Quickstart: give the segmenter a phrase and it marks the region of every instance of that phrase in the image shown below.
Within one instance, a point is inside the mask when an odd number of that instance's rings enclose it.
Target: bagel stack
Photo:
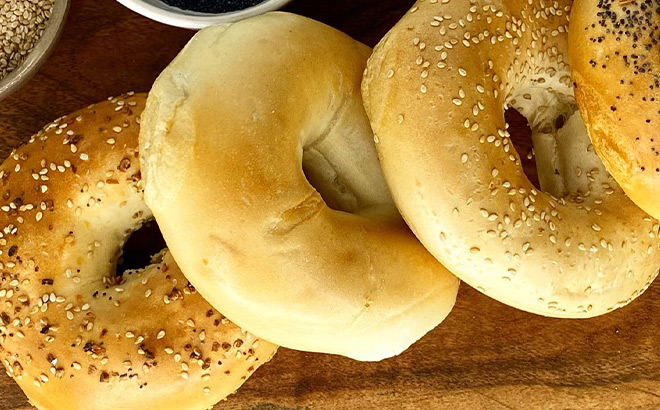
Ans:
[[[646,212],[658,217],[659,152],[653,129],[657,115],[658,11],[651,2],[578,1],[571,13],[571,0],[418,1],[374,50],[327,26],[290,13],[274,13],[200,31],[157,79],[148,95],[128,93],[58,119],[11,153],[0,169],[0,361],[38,409],[206,409],[228,396],[276,352],[278,346],[375,362],[401,353],[445,319],[455,304],[460,279],[496,300],[532,313],[561,318],[587,318],[611,312],[639,297],[656,277],[660,263],[660,223]],[[155,217],[168,245],[143,269],[115,272],[123,247],[130,234]],[[540,183],[538,188],[525,176],[505,120],[506,109],[518,109],[530,122]]]

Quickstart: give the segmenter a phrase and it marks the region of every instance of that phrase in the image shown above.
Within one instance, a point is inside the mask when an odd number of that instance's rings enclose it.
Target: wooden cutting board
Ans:
[[[343,358],[281,349],[272,362],[264,366],[234,395],[215,409],[266,410],[303,409],[410,409],[495,410],[660,409],[660,283],[656,283],[640,298],[629,306],[603,317],[587,320],[561,320],[545,318],[521,312],[498,303],[463,285],[456,307],[447,320],[401,356],[378,363],[362,363]],[[73,0],[67,27],[57,49],[47,64],[30,83],[14,95],[0,103],[0,154],[4,158],[12,148],[51,120],[94,102],[129,90],[147,91],[155,78],[194,33],[153,23],[127,10],[112,0]],[[373,46],[412,4],[412,0],[298,0],[287,9],[321,20]],[[6,375],[0,375],[0,410],[31,408],[20,389]],[[513,120],[514,133],[524,133],[524,122],[517,118]],[[530,144],[523,138],[518,145],[523,157]]]

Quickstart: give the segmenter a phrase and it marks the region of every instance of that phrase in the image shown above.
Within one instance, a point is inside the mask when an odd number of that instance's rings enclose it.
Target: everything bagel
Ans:
[[[285,13],[273,13],[226,26],[213,27],[200,31],[153,85],[144,114],[140,139],[146,199],[180,268],[203,296],[235,323],[267,340],[294,349],[339,354],[362,360],[378,360],[400,353],[443,320],[454,304],[459,282],[423,248],[401,220],[382,177],[360,93],[360,82],[370,49],[335,30],[312,20]]]
[[[659,224],[631,202],[604,169],[589,142],[573,97],[567,56],[570,1],[510,0],[501,2],[420,0],[380,43],[369,62],[363,89],[365,102],[375,134],[384,174],[399,210],[423,244],[452,272],[484,293],[517,308],[543,315],[561,317],[587,317],[603,314],[628,303],[644,291],[657,274],[660,263]],[[542,191],[535,188],[524,174],[519,156],[510,140],[504,115],[506,109],[513,106],[528,118],[532,131]]]
[[[137,155],[139,115],[144,106],[145,95],[128,95],[106,101],[57,120],[30,139],[29,143],[15,150],[0,168],[2,200],[0,246],[0,357],[9,374],[39,409],[134,409],[138,408],[207,409],[237,389],[257,367],[270,359],[277,347],[240,330],[205,302],[185,278],[168,252],[160,253],[147,268],[116,276],[115,267],[125,240],[152,215],[142,197],[142,183]]]

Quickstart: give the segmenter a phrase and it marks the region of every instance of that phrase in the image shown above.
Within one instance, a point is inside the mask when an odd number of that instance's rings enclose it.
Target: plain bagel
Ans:
[[[572,7],[569,37],[571,69],[578,103],[596,151],[614,177],[631,199],[647,212],[656,218],[660,218],[660,136],[658,132],[660,125],[660,9],[658,1],[648,0],[620,1],[616,0],[577,0]]]
[[[372,134],[360,94],[360,83],[370,49],[333,29],[315,21],[285,13],[272,13],[230,25],[201,30],[157,80],[149,95],[140,137],[146,199],[178,264],[200,293],[227,317],[258,336],[292,349],[339,354],[362,360],[378,360],[398,354],[440,323],[453,307],[459,283],[420,245],[401,219],[392,202],[379,167]]]
[[[495,299],[527,311],[555,317],[587,317],[602,314],[628,303],[644,291],[657,274],[660,263],[660,225],[631,202],[605,170],[591,146],[574,101],[567,58],[568,42],[566,31],[571,1],[509,0],[501,1],[419,1],[380,43],[369,63],[364,85],[364,99],[378,142],[377,146],[383,170],[397,206],[422,243],[455,275]],[[525,115],[531,125],[542,191],[536,189],[524,174],[519,156],[510,140],[504,114],[512,106]]]
[[[56,120],[12,153],[0,168],[1,193],[0,276],[0,358],[8,373],[20,386],[34,405],[42,410],[111,409],[129,410],[151,408],[201,410],[209,408],[236,390],[256,368],[270,359],[277,347],[243,331],[211,307],[185,278],[168,252],[161,252],[147,268],[116,275],[115,269],[124,241],[152,215],[143,200],[137,149],[140,113],[144,106],[145,94],[117,97]]]

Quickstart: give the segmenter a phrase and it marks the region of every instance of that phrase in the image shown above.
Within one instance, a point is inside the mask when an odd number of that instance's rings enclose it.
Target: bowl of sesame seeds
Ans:
[[[292,0],[116,0],[120,3],[132,10],[148,18],[168,25],[191,29],[200,29],[217,24],[230,23],[278,9],[290,2]]]
[[[0,100],[4,99],[23,85],[36,73],[49,56],[62,32],[68,11],[70,0],[0,0]]]

